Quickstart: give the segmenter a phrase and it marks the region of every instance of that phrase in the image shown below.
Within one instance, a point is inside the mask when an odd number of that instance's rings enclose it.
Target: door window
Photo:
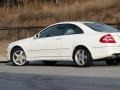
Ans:
[[[41,33],[40,34],[40,38],[49,37],[57,36],[64,35],[65,31],[65,26],[67,25],[62,24],[64,25],[60,24],[62,25],[58,25],[52,26],[48,28]]]

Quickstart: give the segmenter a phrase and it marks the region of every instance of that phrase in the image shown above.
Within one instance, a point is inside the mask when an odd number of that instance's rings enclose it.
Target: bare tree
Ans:
[[[43,4],[44,3],[47,1],[52,1],[56,4],[60,3],[59,2],[59,0],[43,0]]]
[[[57,4],[59,4],[59,0],[52,0]]]

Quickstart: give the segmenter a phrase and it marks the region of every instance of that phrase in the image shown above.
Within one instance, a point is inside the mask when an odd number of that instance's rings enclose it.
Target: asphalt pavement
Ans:
[[[120,90],[120,65],[118,66],[107,66],[105,62],[96,62],[90,67],[83,68],[77,67],[71,62],[60,62],[54,66],[47,66],[40,62],[33,62],[26,66],[11,66],[13,65],[9,62],[10,63],[0,63],[0,90]]]

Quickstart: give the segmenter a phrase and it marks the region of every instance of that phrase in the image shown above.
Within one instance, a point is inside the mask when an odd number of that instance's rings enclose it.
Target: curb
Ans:
[[[9,63],[11,61],[0,61],[0,63]]]
[[[11,61],[9,60],[5,57],[3,56],[4,57],[0,57],[0,63],[9,63]]]

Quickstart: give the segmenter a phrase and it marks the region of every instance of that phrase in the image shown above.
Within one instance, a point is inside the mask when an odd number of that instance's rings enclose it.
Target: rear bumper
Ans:
[[[109,58],[120,58],[120,46],[108,46],[104,47],[93,47],[91,51],[92,58],[95,59]]]

